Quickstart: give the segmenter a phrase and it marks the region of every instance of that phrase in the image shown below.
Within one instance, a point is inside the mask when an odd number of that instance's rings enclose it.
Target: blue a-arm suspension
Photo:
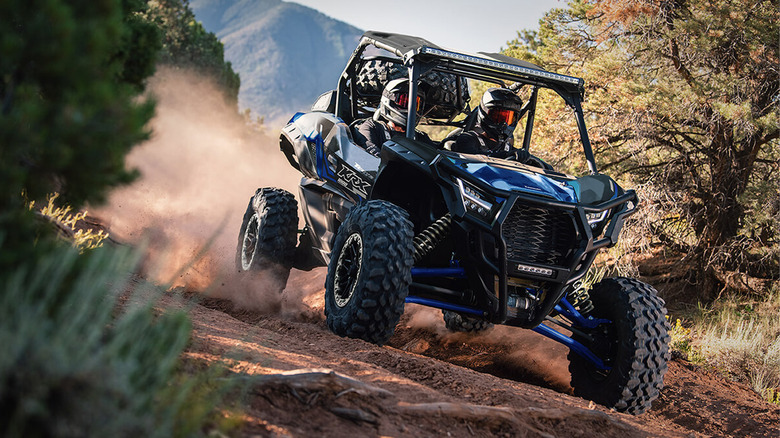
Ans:
[[[608,370],[612,368],[606,365],[602,359],[597,356],[586,346],[572,338],[544,324],[540,324],[532,330],[566,346],[573,351],[590,362],[599,369]],[[564,298],[554,308],[558,313],[573,323],[574,326],[589,329],[595,328],[601,324],[610,323],[611,321],[583,315]],[[483,312],[477,309],[432,299],[413,296],[407,296],[406,302],[478,316],[482,316]],[[449,267],[447,268],[412,268],[412,277],[446,277],[465,278],[465,269],[458,267]]]

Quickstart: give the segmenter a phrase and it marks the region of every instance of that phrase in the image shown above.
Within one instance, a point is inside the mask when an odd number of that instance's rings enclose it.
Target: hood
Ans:
[[[464,159],[449,157],[454,163],[478,179],[499,190],[520,192],[549,198],[564,202],[576,203],[578,198],[575,187],[571,183],[572,181],[564,177],[555,178],[528,170],[528,167],[520,164],[484,157],[476,159]]]

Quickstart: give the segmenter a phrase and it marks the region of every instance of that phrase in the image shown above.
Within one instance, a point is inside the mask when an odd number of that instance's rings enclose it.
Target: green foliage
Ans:
[[[51,193],[60,193],[65,203],[80,207],[86,202],[100,202],[111,188],[133,181],[137,172],[125,168],[124,157],[134,145],[149,137],[145,126],[153,115],[154,103],[139,97],[146,79],[153,71],[160,45],[158,28],[141,14],[146,6],[143,0],[11,0],[0,2],[0,167],[0,342],[3,346],[0,367],[0,436],[190,436],[204,433],[204,425],[218,423],[211,415],[223,385],[213,383],[212,375],[191,377],[179,368],[180,355],[189,340],[190,322],[184,313],[156,315],[150,304],[117,308],[117,295],[131,286],[130,273],[137,259],[126,251],[98,247],[79,256],[79,250],[52,238],[54,227],[28,206]],[[66,230],[80,217],[49,202],[42,211]],[[75,237],[89,240],[89,236],[74,233]]]
[[[772,2],[687,1],[662,3],[576,0],[547,14],[538,32],[525,32],[509,45],[507,54],[540,64],[549,70],[586,78],[586,99],[584,109],[591,139],[601,170],[623,179],[631,185],[642,184],[659,197],[644,199],[644,204],[658,213],[645,231],[673,249],[688,256],[686,262],[695,267],[690,278],[706,296],[713,297],[724,287],[735,287],[726,279],[731,271],[759,278],[778,280],[778,234],[777,219],[780,214],[780,123],[777,36],[780,32],[780,12]],[[576,128],[562,124],[567,109],[560,103],[543,101],[540,95],[538,115],[539,129],[535,131],[534,146],[546,151],[540,154],[565,170],[581,165],[575,159],[581,155]],[[753,293],[766,293],[765,286]]]
[[[64,1],[59,0],[23,1],[9,0],[0,4],[0,45],[3,55],[0,59],[0,142],[3,146],[0,152],[0,212],[19,207],[19,196],[24,190],[31,199],[40,199],[48,193],[58,191],[70,202],[79,205],[83,202],[102,199],[107,189],[131,181],[136,173],[125,169],[124,156],[133,145],[147,137],[144,127],[152,114],[153,106],[149,101],[136,101],[135,96],[142,85],[141,75],[150,71],[151,63],[141,64],[139,53],[154,53],[156,49],[152,28],[139,22],[127,26],[119,1],[103,0]]]
[[[191,436],[201,433],[222,387],[203,392],[204,385],[194,385],[177,371],[181,354],[189,341],[190,323],[184,312],[156,315],[148,296],[140,300],[128,295],[134,284],[130,273],[138,258],[128,251],[103,248],[81,255],[75,249],[64,246],[34,262],[3,276],[3,288],[0,294],[0,342],[3,346],[0,364],[0,434],[7,437],[40,436],[64,437],[71,436]],[[119,296],[124,293],[126,303],[121,311],[117,306]]]
[[[226,96],[233,102],[237,102],[237,98],[240,85],[240,79],[238,74],[234,72],[231,63],[224,60],[224,47],[214,33],[207,32],[201,23],[196,20],[187,0],[148,0],[148,11],[144,14],[148,20],[158,25],[162,32],[162,49],[160,62],[180,67],[193,68],[212,77],[224,88]]]
[[[67,203],[77,206],[102,200],[109,189],[130,182],[137,173],[125,168],[124,156],[133,146],[148,137],[145,126],[153,113],[153,102],[136,98],[145,78],[152,70],[154,57],[159,45],[154,25],[136,19],[137,8],[144,5],[136,1],[102,0],[9,0],[0,3],[0,92],[0,229],[7,231],[0,259],[0,272],[11,272],[20,261],[31,259],[36,250],[32,245],[41,234],[40,226],[27,208],[27,199],[41,200],[49,193],[59,192]],[[37,250],[46,251],[47,242],[39,241]]]
[[[158,52],[161,47],[160,36],[160,30],[152,23],[147,20],[142,14],[148,9],[144,0],[122,0],[123,25],[125,29],[120,46],[112,59],[112,63],[120,64],[122,67],[118,75],[121,81],[133,85],[138,92],[143,91],[146,78],[154,74],[155,64],[159,56]]]

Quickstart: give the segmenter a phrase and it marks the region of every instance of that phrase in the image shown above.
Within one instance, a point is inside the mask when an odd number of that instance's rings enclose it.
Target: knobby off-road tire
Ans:
[[[369,201],[355,207],[350,211],[341,225],[336,236],[326,277],[325,310],[328,327],[337,335],[361,339],[380,345],[384,344],[392,335],[403,311],[411,277],[411,268],[413,264],[413,230],[407,214],[403,209],[385,201]]]
[[[297,202],[292,194],[282,189],[276,188],[259,188],[251,199],[244,215],[239,235],[236,256],[236,265],[239,272],[260,271],[271,271],[283,290],[289,275],[294,259],[297,240]]]
[[[469,101],[469,87],[465,78],[460,81],[460,100],[458,94],[457,77],[453,74],[435,71],[430,71],[422,76],[421,80],[426,92],[426,109],[422,111],[427,117],[436,118],[448,118],[457,114],[464,109]],[[389,81],[400,78],[406,78],[409,70],[403,64],[382,60],[370,60],[363,65],[357,76],[356,85],[359,94],[364,97],[365,103],[374,107],[378,105],[383,88]]]
[[[362,95],[368,95],[377,97],[374,103],[378,103],[383,89],[387,83],[395,79],[407,77],[408,69],[403,64],[399,64],[383,60],[369,60],[363,64],[357,76],[356,81],[357,91]]]
[[[493,324],[487,321],[472,318],[453,311],[446,310],[442,310],[446,328],[451,331],[456,332],[471,332],[475,333],[482,332],[493,327]]]
[[[573,352],[569,352],[571,383],[575,394],[621,412],[637,415],[649,409],[653,400],[657,398],[662,387],[669,357],[669,327],[663,300],[657,296],[656,290],[650,286],[634,279],[624,278],[610,278],[599,282],[589,293],[594,306],[591,316],[611,320],[612,324],[604,324],[588,332],[595,339],[592,343],[579,336],[573,337],[588,347],[612,368],[608,371],[597,370],[592,364]]]

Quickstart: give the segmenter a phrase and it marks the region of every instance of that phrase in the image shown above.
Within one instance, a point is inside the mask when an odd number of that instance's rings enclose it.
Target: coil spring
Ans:
[[[419,234],[413,238],[414,251],[414,259],[415,263],[421,259],[431,251],[446,237],[449,232],[451,221],[451,217],[450,212],[437,220]]]
[[[569,294],[572,306],[576,308],[583,315],[587,315],[595,308],[590,298],[588,291],[586,290],[582,281],[578,281],[573,284],[573,290]]]

